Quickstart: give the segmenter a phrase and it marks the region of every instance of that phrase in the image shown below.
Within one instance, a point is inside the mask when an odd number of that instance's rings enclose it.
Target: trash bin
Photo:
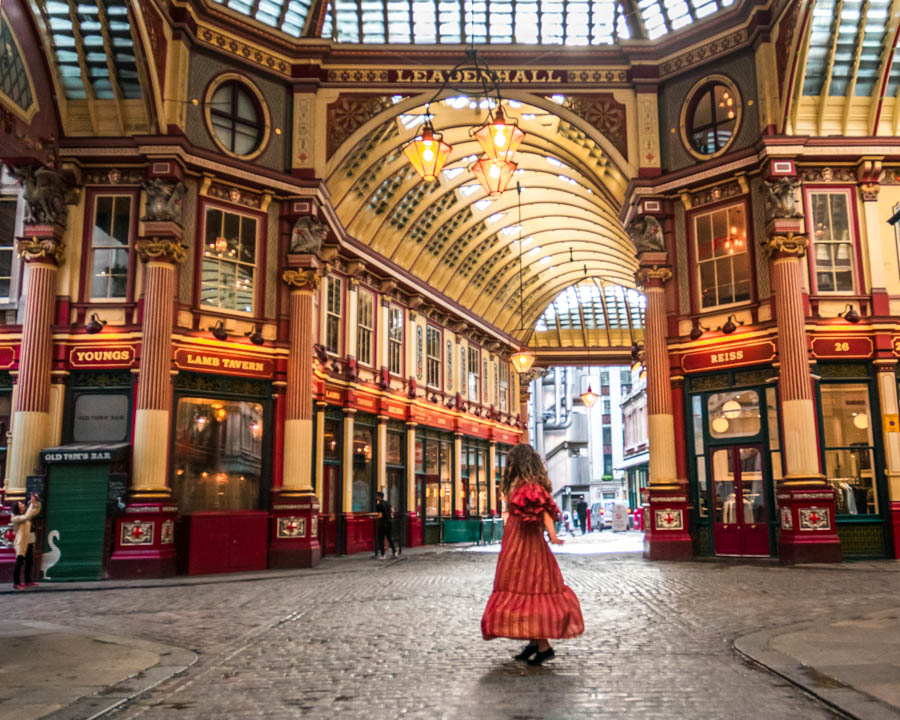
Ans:
[[[121,472],[130,455],[130,445],[126,443],[110,444],[75,444],[45,449],[41,453],[41,460],[48,470],[46,480],[43,545],[41,567],[44,581],[80,581],[101,579],[105,575],[107,519],[124,500],[125,476]]]

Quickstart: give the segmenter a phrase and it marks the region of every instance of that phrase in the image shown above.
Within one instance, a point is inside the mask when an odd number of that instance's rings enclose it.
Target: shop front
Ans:
[[[453,477],[452,473],[454,438],[451,433],[419,426],[416,430],[415,449],[415,471],[417,504],[420,508],[423,532],[422,543],[427,544],[437,544],[443,541],[443,522],[454,517]]]
[[[254,570],[267,568],[269,514],[268,510],[272,473],[272,384],[266,380],[182,371],[174,380],[171,462],[171,491],[180,515],[176,530],[179,572],[190,574]]]
[[[322,488],[317,488],[321,501],[321,513],[319,523],[319,538],[323,554],[336,554],[339,548],[341,507],[343,493],[342,484],[341,461],[343,453],[343,414],[339,408],[328,407],[324,414],[322,431],[315,436],[322,438],[322,456],[323,460],[321,480]]]
[[[374,546],[375,532],[375,516],[374,512],[378,462],[377,449],[377,420],[375,415],[359,412],[354,417],[351,462],[343,482],[350,482],[351,503],[350,512],[345,514],[344,541],[344,553],[349,554],[372,550]]]

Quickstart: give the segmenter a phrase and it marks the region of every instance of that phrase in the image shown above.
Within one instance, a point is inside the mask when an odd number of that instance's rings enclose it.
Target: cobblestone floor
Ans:
[[[635,555],[559,555],[562,572],[581,599],[587,628],[582,638],[557,643],[557,658],[544,668],[529,668],[509,659],[521,644],[509,640],[481,641],[479,619],[490,590],[496,558],[495,554],[446,551],[411,556],[403,561],[377,562],[362,558],[326,559],[319,568],[293,577],[182,586],[39,593],[3,597],[4,619],[44,620],[183,646],[200,654],[199,663],[132,702],[116,718],[393,718],[644,718],[827,718],[836,716],[792,686],[742,661],[731,648],[734,638],[761,629],[817,618],[854,617],[897,604],[898,564],[886,562],[831,568],[785,568],[769,564],[693,563],[650,563]]]

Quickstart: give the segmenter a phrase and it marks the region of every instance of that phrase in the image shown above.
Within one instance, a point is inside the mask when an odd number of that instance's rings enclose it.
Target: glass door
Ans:
[[[744,556],[770,556],[768,518],[762,456],[762,448],[754,446],[730,446],[710,449],[709,461],[714,527],[715,552],[719,555]]]
[[[323,469],[323,507],[321,508],[323,529],[321,529],[322,547],[323,554],[333,554],[337,552],[337,523],[341,500],[340,485],[340,465],[325,463]]]

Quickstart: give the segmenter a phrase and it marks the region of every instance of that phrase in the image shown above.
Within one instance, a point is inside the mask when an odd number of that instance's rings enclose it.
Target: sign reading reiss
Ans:
[[[711,348],[687,352],[682,357],[682,367],[685,372],[696,372],[713,370],[721,368],[744,366],[773,361],[776,355],[776,348],[774,342],[770,341]]]

